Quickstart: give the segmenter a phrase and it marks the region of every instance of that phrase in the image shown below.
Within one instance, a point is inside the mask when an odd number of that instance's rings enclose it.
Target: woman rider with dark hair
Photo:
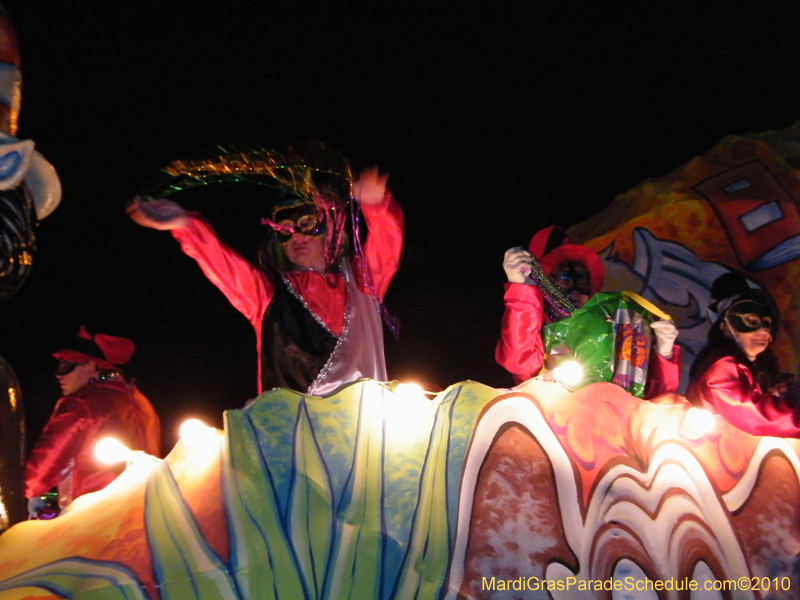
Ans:
[[[707,344],[699,354],[692,366],[687,397],[693,404],[713,409],[734,426],[751,434],[782,437],[800,437],[800,408],[788,400],[788,384],[791,378],[780,372],[777,359],[770,347],[779,326],[779,313],[775,301],[767,290],[751,289],[741,275],[730,273],[717,278],[712,289],[712,298],[718,300],[708,308],[718,316],[709,332]]]

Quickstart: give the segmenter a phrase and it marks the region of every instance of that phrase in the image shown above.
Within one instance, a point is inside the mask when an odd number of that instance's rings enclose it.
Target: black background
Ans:
[[[35,440],[59,394],[50,353],[82,323],[95,331],[132,337],[139,348],[128,370],[162,416],[166,451],[176,439],[175,428],[184,417],[198,416],[220,427],[222,410],[239,407],[256,392],[254,337],[250,325],[182,253],[169,234],[136,227],[123,213],[124,203],[172,159],[193,157],[221,143],[260,144],[271,148],[314,138],[337,147],[359,167],[377,165],[391,173],[390,186],[406,212],[406,244],[399,272],[387,295],[387,307],[403,321],[402,338],[386,342],[390,378],[419,381],[431,389],[471,378],[494,386],[511,385],[511,378],[493,362],[493,349],[502,312],[503,252],[552,222],[567,226],[593,217],[620,194],[647,178],[660,177],[716,144],[724,135],[785,128],[797,120],[800,85],[800,6],[789,0],[671,2],[667,1],[419,3],[218,2],[212,5],[174,0],[121,2],[3,0],[17,27],[23,63],[23,99],[18,137],[32,140],[58,171],[65,191],[61,206],[38,229],[39,250],[33,273],[19,292],[0,307],[0,353],[14,366],[23,386],[31,441]],[[231,194],[175,198],[209,216],[222,237],[251,257],[262,231],[257,223],[263,207],[247,194]]]

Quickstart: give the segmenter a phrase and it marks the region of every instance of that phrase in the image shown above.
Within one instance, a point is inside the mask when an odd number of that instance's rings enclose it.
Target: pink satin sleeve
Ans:
[[[732,425],[754,435],[781,437],[800,437],[800,412],[791,409],[774,396],[762,392],[745,366],[737,364],[732,357],[724,357],[717,361],[698,379],[690,384],[686,397],[695,402],[699,401],[704,405],[713,409]]]
[[[175,239],[179,242],[184,253],[195,259],[206,277],[219,288],[235,308],[240,311],[252,324],[260,324],[266,309],[274,294],[273,284],[262,271],[252,265],[234,250],[219,240],[211,226],[195,213],[189,213],[189,223],[184,227],[171,231]]]
[[[674,345],[672,358],[668,359],[661,356],[657,352],[653,351],[650,358],[644,395],[644,399],[651,399],[663,394],[676,393],[679,386],[681,359],[681,349],[678,345]]]
[[[59,483],[62,470],[68,466],[69,461],[78,455],[83,445],[86,433],[92,427],[93,417],[81,400],[67,397],[66,401],[59,401],[41,436],[29,456],[26,464],[25,481],[25,494],[27,498],[44,494]]]
[[[382,301],[389,286],[398,268],[403,244],[404,216],[399,205],[387,190],[384,200],[378,205],[361,205],[368,229],[367,239],[364,245],[364,252],[378,299]]]
[[[543,314],[543,299],[541,291],[538,287],[517,283],[505,283],[505,311],[501,325],[501,337],[496,346],[495,355],[496,361],[514,376],[515,380],[519,382],[532,378],[540,372],[543,363],[544,347],[541,333]]]

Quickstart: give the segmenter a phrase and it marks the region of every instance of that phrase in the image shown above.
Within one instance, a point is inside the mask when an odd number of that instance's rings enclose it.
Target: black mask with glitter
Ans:
[[[740,333],[750,333],[758,330],[764,328],[772,330],[774,318],[768,307],[761,303],[750,299],[746,299],[735,302],[726,312],[725,319],[731,328]]]

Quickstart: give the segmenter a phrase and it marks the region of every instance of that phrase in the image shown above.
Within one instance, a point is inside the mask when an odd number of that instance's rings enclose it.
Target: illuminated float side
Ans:
[[[791,598],[798,587],[800,536],[800,445],[794,440],[752,437],[717,419],[710,433],[689,425],[690,407],[677,396],[664,396],[658,404],[638,400],[613,384],[595,383],[572,393],[557,382],[534,380],[513,390],[496,390],[474,382],[459,383],[430,399],[403,400],[390,386],[365,379],[322,399],[280,389],[264,394],[248,408],[226,412],[225,433],[210,430],[193,441],[183,439],[164,461],[132,460],[127,471],[105,490],[77,499],[69,511],[53,521],[21,523],[0,537],[0,598],[163,598],[492,598],[484,587],[527,577],[585,585],[610,579],[723,581],[740,577],[769,578],[781,586],[774,598]],[[607,598],[606,592],[591,592],[588,597]],[[758,598],[751,591],[734,597]]]

